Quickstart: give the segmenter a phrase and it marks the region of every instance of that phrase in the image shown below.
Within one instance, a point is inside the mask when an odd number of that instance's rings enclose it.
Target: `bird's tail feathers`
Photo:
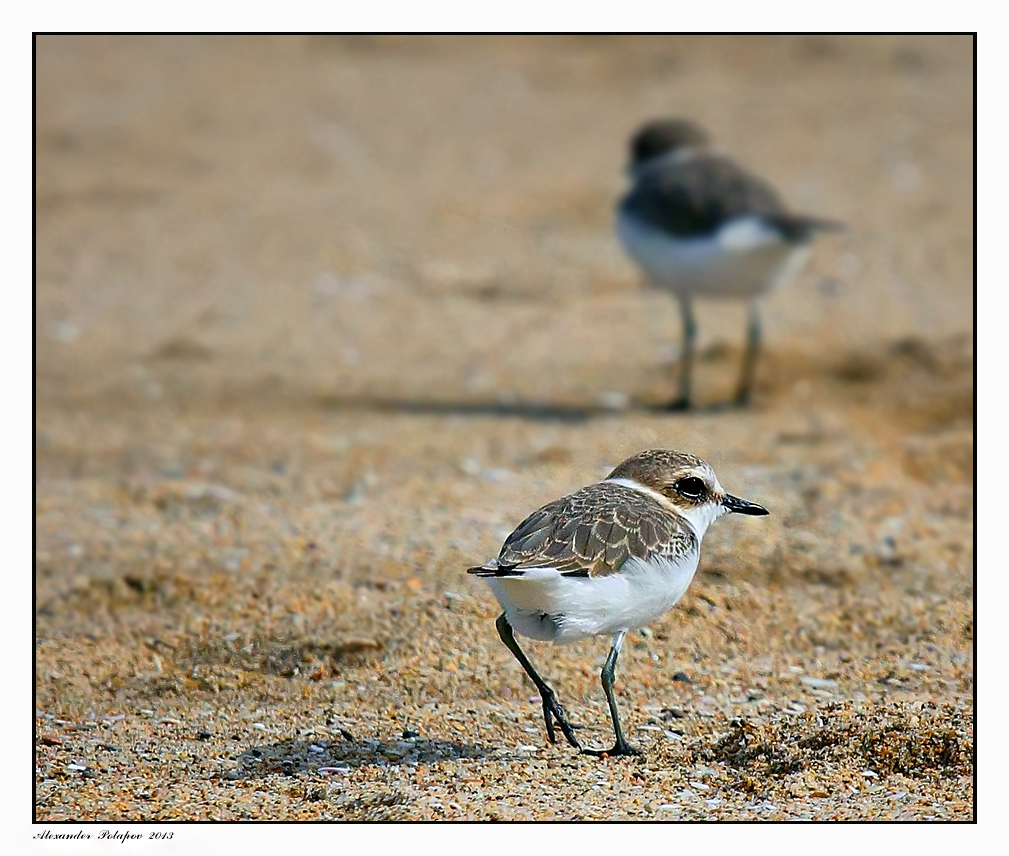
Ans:
[[[467,569],[467,573],[481,577],[496,577],[519,576],[523,575],[524,571],[516,569],[516,565],[502,565],[495,562],[493,565],[489,564],[485,566],[475,567]]]
[[[773,223],[788,240],[799,241],[807,240],[818,232],[841,232],[848,231],[848,225],[840,221],[803,215],[781,214],[771,218]]]

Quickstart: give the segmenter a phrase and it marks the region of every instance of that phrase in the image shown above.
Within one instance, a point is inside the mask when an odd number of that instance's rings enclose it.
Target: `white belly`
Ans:
[[[554,569],[537,569],[519,577],[489,578],[488,582],[516,632],[527,637],[562,644],[601,634],[612,635],[619,631],[642,627],[668,611],[685,593],[695,573],[699,556],[695,554],[674,561],[655,557],[646,562],[633,558],[626,563],[619,573],[592,579],[564,577]]]
[[[620,211],[617,220],[618,234],[627,252],[644,270],[656,286],[667,289],[680,296],[713,299],[753,299],[781,286],[797,274],[808,258],[809,245],[784,242],[778,233],[764,226],[755,218],[738,219],[712,235],[678,240]]]

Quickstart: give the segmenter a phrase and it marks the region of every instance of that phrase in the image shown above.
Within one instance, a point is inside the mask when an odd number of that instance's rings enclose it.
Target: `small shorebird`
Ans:
[[[648,123],[631,138],[629,173],[634,183],[617,208],[617,232],[626,251],[654,284],[678,297],[684,327],[679,394],[668,407],[679,411],[691,407],[691,380],[696,334],[692,303],[695,298],[745,300],[749,301],[747,344],[735,403],[742,405],[750,401],[761,336],[758,299],[793,278],[807,261],[812,238],[818,231],[844,229],[841,223],[789,213],[777,193],[770,186],[709,147],[709,137],[703,129],[687,119],[668,119]]]
[[[554,721],[572,746],[587,754],[625,755],[640,754],[623,737],[613,690],[616,662],[627,631],[639,628],[665,613],[684,596],[697,568],[702,538],[712,521],[729,512],[766,516],[766,508],[725,493],[710,465],[690,454],[666,450],[650,450],[626,459],[604,480],[549,503],[526,518],[506,540],[497,558],[467,572],[487,579],[504,612],[496,620],[497,633],[539,690],[548,739],[555,743]],[[562,644],[597,635],[613,634],[613,643],[600,675],[616,738],[612,750],[582,749],[553,690],[536,671],[515,640],[514,632],[533,639]]]

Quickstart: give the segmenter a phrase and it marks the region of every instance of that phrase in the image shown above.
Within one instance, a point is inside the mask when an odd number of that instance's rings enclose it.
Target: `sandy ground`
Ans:
[[[65,819],[973,819],[974,805],[973,42],[967,37],[313,38],[43,38],[37,43],[35,373],[36,819]],[[644,757],[600,760],[546,744],[535,691],[495,634],[491,593],[463,570],[488,558],[529,510],[602,476],[625,456],[653,446],[689,450],[712,462],[728,490],[767,505],[771,517],[719,521],[706,536],[701,570],[681,605],[625,645],[616,685],[626,730]],[[611,229],[629,134],[644,118],[669,114],[695,117],[738,159],[771,179],[796,209],[849,222],[849,233],[823,238],[801,280],[765,303],[767,351],[752,408],[665,415],[652,406],[672,397],[680,332],[675,303],[642,287]],[[592,746],[612,738],[598,678],[608,639],[558,648],[530,642],[529,651]],[[744,335],[741,307],[702,305],[698,398],[712,406],[731,394]]]

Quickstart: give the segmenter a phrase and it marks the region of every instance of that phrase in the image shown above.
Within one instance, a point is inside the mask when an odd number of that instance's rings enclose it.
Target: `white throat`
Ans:
[[[680,512],[694,530],[699,542],[703,537],[706,531],[712,522],[727,513],[727,509],[720,503],[709,501],[701,505]]]

